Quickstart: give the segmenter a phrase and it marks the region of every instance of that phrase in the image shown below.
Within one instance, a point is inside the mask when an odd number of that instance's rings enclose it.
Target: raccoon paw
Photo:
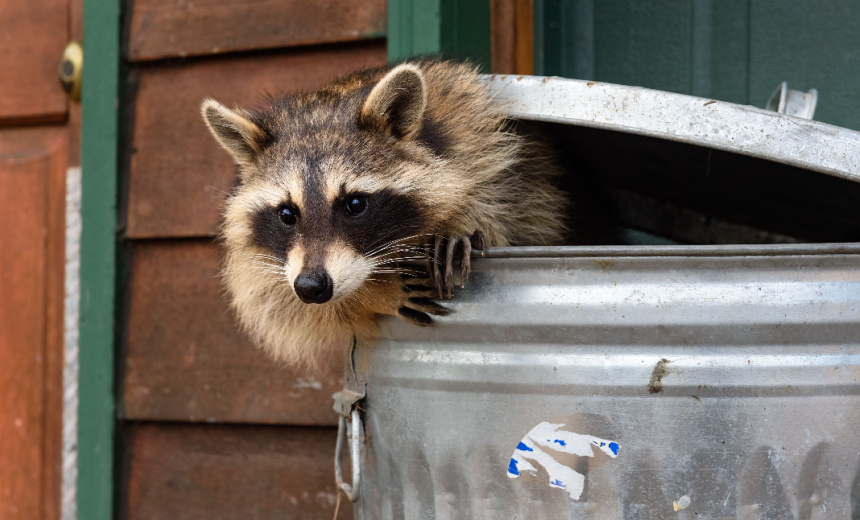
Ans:
[[[484,251],[485,247],[484,237],[482,231],[475,231],[471,236],[461,235],[452,235],[446,238],[436,237],[432,254],[430,260],[431,265],[428,270],[439,299],[450,299],[453,295],[455,266],[459,264],[460,268],[460,288],[464,287],[470,273],[470,257],[472,249]]]
[[[403,298],[397,314],[401,319],[420,326],[427,326],[432,325],[433,321],[430,315],[443,316],[450,314],[450,310],[431,300],[436,295],[435,288],[429,284],[430,280],[409,280],[411,281],[403,286]]]

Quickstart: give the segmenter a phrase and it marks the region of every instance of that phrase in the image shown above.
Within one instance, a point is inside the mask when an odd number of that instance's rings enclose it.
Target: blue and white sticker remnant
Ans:
[[[552,454],[540,449],[543,447],[558,452],[590,457],[594,456],[593,448],[596,447],[612,458],[616,458],[621,446],[616,442],[591,436],[560,430],[565,425],[542,422],[536,426],[520,441],[511,458],[508,469],[508,478],[518,478],[522,472],[537,473],[537,469],[529,461],[534,462],[543,467],[549,475],[549,486],[565,489],[571,499],[578,500],[584,488],[585,477],[571,468],[556,461]]]

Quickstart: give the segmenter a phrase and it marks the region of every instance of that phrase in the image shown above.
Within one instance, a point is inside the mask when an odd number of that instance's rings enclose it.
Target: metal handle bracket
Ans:
[[[366,397],[366,384],[360,384],[356,375],[354,354],[358,339],[353,338],[353,343],[349,351],[347,362],[347,371],[345,383],[345,388],[333,394],[335,412],[339,414],[339,419],[335,455],[335,474],[337,488],[343,491],[352,502],[358,501],[361,474],[360,467],[360,437],[363,427],[360,415],[357,409],[357,403]],[[349,439],[350,459],[352,468],[352,485],[343,481],[342,460],[343,445],[345,437]],[[349,434],[347,432],[347,420],[351,426]]]
[[[361,478],[359,453],[360,445],[361,420],[358,410],[352,410],[350,415],[351,431],[349,435],[346,434],[346,428],[347,418],[342,415],[339,417],[339,421],[335,455],[335,474],[337,487],[345,493],[351,502],[356,502],[359,497],[360,476]],[[350,485],[343,480],[342,463],[341,465],[344,437],[348,437],[350,442],[350,456],[352,468],[352,484]]]

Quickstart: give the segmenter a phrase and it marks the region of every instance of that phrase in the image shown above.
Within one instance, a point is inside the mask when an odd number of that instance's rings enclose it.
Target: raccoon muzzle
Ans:
[[[322,270],[318,270],[308,273],[303,273],[296,277],[294,284],[294,288],[297,295],[304,303],[312,303],[321,304],[330,300],[333,294],[333,281],[326,271]]]

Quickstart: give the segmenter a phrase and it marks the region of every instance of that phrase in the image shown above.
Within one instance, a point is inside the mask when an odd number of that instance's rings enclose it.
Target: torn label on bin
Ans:
[[[534,464],[541,466],[549,473],[549,486],[565,489],[573,500],[578,500],[584,488],[585,477],[572,468],[557,461],[553,456],[552,451],[590,457],[594,456],[593,448],[597,448],[613,458],[617,457],[621,445],[616,442],[592,436],[559,430],[565,424],[555,424],[543,422],[536,426],[520,441],[511,458],[508,469],[508,478],[518,478],[522,472],[538,473]]]

